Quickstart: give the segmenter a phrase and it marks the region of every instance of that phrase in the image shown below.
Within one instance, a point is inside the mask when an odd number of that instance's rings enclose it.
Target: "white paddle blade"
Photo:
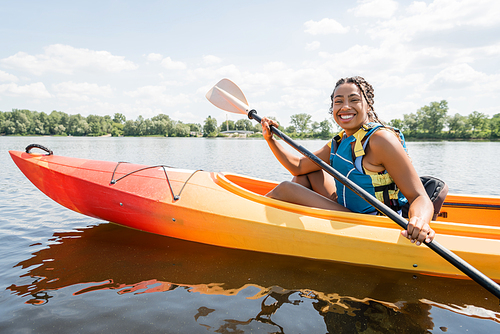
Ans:
[[[206,98],[213,104],[217,107],[223,110],[234,113],[244,114],[246,115],[250,109],[247,101],[243,93],[236,84],[231,81],[227,79],[222,79],[206,94]]]

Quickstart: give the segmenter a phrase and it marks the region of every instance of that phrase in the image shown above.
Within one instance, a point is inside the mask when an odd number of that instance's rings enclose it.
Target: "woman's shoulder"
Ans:
[[[381,127],[373,133],[370,139],[370,145],[372,148],[382,148],[387,147],[387,145],[398,147],[396,146],[401,146],[401,143],[398,134],[389,127]]]

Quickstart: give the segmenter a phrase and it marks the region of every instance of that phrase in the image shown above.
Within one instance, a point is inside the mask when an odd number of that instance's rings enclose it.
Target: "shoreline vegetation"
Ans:
[[[127,120],[123,114],[117,112],[112,116],[91,115],[84,117],[79,114],[71,115],[55,110],[49,113],[19,109],[14,109],[9,112],[0,112],[0,136],[8,135],[31,136],[73,136],[116,137],[121,136],[140,137],[144,136],[171,137],[202,137],[213,138],[218,137],[255,138],[262,137],[260,124],[247,119],[241,119],[235,122],[230,120],[218,125],[216,119],[208,116],[203,125],[196,123],[185,123],[171,119],[168,115],[160,114],[150,119],[146,119],[140,116],[135,120]],[[433,102],[419,109],[416,113],[404,114],[402,119],[394,119],[386,123],[401,130],[407,140],[500,140],[500,112],[490,117],[475,110],[465,117],[459,114],[448,115],[448,106],[447,101],[443,100],[439,102]],[[290,126],[278,128],[283,132],[295,139],[330,139],[340,130],[331,119],[326,119],[321,122],[315,122],[311,120],[312,116],[305,113],[301,113],[290,116]]]

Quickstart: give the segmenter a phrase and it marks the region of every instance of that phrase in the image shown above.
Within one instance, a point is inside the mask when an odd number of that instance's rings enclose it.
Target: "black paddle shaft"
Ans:
[[[295,142],[292,139],[275,127],[269,126],[272,132],[309,159],[359,196],[373,206],[382,213],[387,216],[405,230],[407,229],[408,223],[405,219],[352,181],[347,178],[308,150]],[[500,286],[481,272],[452,252],[434,240],[429,243],[423,241],[428,247],[487,290],[500,299]],[[255,120],[260,123],[262,119],[255,110],[248,111],[248,117]]]

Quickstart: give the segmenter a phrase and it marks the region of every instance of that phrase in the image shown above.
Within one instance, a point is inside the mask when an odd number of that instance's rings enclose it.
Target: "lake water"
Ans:
[[[166,333],[480,333],[500,333],[500,302],[473,281],[430,277],[400,272],[214,247],[139,232],[78,214],[60,206],[41,193],[21,174],[8,155],[8,150],[23,150],[28,144],[37,143],[51,148],[56,155],[114,161],[126,161],[150,165],[161,164],[182,168],[233,172],[278,181],[290,179],[288,173],[275,159],[263,140],[253,139],[153,138],[0,137],[0,222],[0,333],[94,333],[98,332],[117,333],[157,332]],[[500,196],[499,142],[409,142],[409,151],[419,175],[434,175],[446,181],[452,193]],[[324,145],[324,140],[299,141],[306,149],[315,150]]]

